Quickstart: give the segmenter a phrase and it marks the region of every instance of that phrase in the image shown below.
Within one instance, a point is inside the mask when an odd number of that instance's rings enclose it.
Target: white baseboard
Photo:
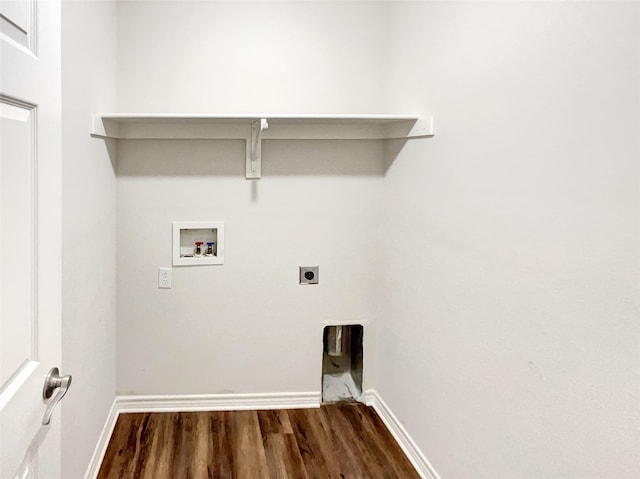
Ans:
[[[108,414],[90,462],[84,477],[84,479],[96,479],[105,454],[119,414],[116,400],[114,400]]]
[[[387,427],[406,455],[423,479],[440,479],[440,477],[413,440],[400,422],[375,390],[366,390],[364,396],[365,405],[372,406]]]
[[[281,409],[316,408],[320,406],[321,392],[304,392],[298,393],[225,394],[203,395],[192,395],[116,396],[109,412],[84,479],[96,479],[119,414],[131,412],[179,412],[202,411]],[[437,473],[398,420],[375,390],[367,390],[364,394],[364,403],[373,407],[409,459],[423,479],[441,479]]]
[[[118,412],[173,412],[249,410],[272,409],[307,408],[320,408],[321,396],[320,392],[303,392],[301,393],[275,393],[241,394],[186,395],[156,396],[117,396]]]
[[[123,396],[116,396],[105,423],[84,479],[96,479],[119,414],[135,412],[176,412],[209,411],[254,410],[316,408],[320,407],[321,397],[321,392],[304,392],[300,393],[276,393],[240,394],[184,395]]]

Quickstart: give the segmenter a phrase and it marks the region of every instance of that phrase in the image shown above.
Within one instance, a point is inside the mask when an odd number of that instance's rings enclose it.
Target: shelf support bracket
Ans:
[[[263,118],[256,121],[251,124],[251,132],[250,137],[247,141],[246,176],[247,179],[260,179],[261,175],[261,148],[263,131],[268,128],[268,120]]]

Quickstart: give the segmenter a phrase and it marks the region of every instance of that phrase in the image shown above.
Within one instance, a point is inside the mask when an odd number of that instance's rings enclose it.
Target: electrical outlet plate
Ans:
[[[299,269],[299,284],[303,285],[314,284],[319,284],[319,266],[301,266]]]
[[[158,288],[163,289],[170,289],[172,286],[172,269],[165,267],[160,267],[158,271]]]

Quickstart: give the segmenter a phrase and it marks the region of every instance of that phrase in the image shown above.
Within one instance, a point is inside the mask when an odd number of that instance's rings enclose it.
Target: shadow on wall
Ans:
[[[395,140],[389,140],[384,144],[383,162],[384,174],[386,174],[393,164],[408,140],[404,139],[397,139]]]
[[[119,140],[117,151],[117,175],[121,177],[170,176],[245,176],[245,140]],[[383,176],[387,168],[386,149],[383,141],[359,140],[264,140],[262,152],[262,177],[277,176]]]
[[[105,146],[114,174],[117,174],[117,140],[108,138],[104,140]]]

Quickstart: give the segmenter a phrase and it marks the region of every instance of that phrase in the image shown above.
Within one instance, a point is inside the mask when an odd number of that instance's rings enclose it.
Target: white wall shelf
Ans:
[[[91,135],[95,137],[117,139],[237,139],[246,141],[246,178],[251,179],[259,179],[261,174],[261,140],[383,140],[421,138],[434,136],[433,116],[405,115],[312,115],[291,114],[219,115],[142,113],[111,113],[92,116]]]

